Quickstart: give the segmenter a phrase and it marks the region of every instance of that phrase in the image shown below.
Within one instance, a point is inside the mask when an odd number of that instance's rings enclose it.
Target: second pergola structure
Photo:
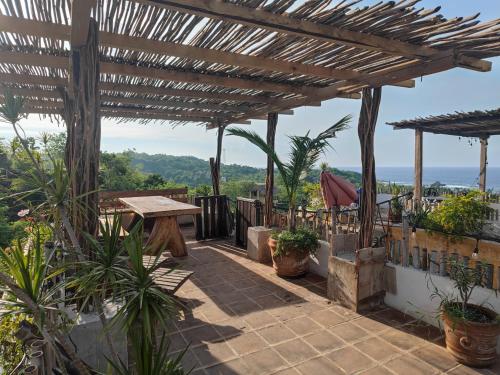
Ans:
[[[488,140],[491,136],[500,135],[500,109],[493,110],[464,112],[419,118],[397,122],[387,123],[397,130],[404,129],[411,129],[415,131],[415,158],[414,197],[417,204],[422,201],[423,183],[423,133],[428,133],[448,135],[469,138],[476,138],[480,140],[479,181],[479,190],[484,193],[486,189],[487,163],[487,154]]]
[[[335,98],[363,98],[358,129],[362,152],[363,189],[360,247],[371,246],[376,185],[373,141],[382,85],[414,87],[413,79],[458,67],[484,72],[491,70],[491,63],[482,59],[500,55],[500,20],[480,23],[475,16],[446,19],[438,14],[439,8],[431,9],[415,8],[416,0],[380,2],[369,6],[358,7],[343,1],[333,5],[330,0],[308,1],[297,5],[295,1],[247,0],[231,1],[213,0],[0,0],[0,87],[27,98],[25,112],[62,116],[68,129],[67,165],[72,177],[72,193],[74,197],[85,196],[87,211],[73,213],[74,224],[78,229],[94,232],[97,224],[97,175],[99,164],[101,117],[113,117],[122,121],[196,123],[219,130],[217,158],[213,161],[214,191],[218,186],[222,137],[225,126],[236,123],[248,123],[250,119],[268,118],[268,143],[273,146],[278,113],[291,114],[294,107],[317,106],[323,101]],[[272,203],[273,163],[268,162],[266,195],[268,214]]]

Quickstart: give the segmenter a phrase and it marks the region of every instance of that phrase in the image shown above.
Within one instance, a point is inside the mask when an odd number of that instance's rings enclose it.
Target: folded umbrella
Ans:
[[[355,186],[346,180],[327,171],[322,171],[320,177],[320,185],[321,191],[325,205],[325,208],[329,209],[340,206],[347,206],[355,202],[358,196]]]

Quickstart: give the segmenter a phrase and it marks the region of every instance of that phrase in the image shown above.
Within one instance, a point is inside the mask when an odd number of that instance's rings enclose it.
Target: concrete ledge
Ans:
[[[258,226],[254,227],[248,227],[247,253],[248,257],[253,260],[263,263],[271,262],[271,256],[269,248],[267,243],[272,231],[272,230],[263,226]]]

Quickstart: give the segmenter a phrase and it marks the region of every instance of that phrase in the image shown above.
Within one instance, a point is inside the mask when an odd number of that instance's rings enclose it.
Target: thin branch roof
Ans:
[[[488,137],[494,135],[500,135],[500,108],[498,109],[482,111],[462,112],[437,116],[432,116],[397,122],[387,123],[392,126],[396,129],[420,129],[425,132],[466,137]]]
[[[0,84],[28,95],[31,101],[30,112],[59,113],[61,103],[55,88],[66,85],[70,46],[84,41],[89,17],[96,19],[99,25],[101,85],[104,116],[130,120],[136,118],[147,122],[156,119],[181,123],[190,121],[208,124],[226,124],[260,118],[270,112],[279,112],[306,105],[318,105],[322,101],[337,97],[358,98],[362,87],[389,85],[414,87],[414,78],[459,67],[483,71],[491,70],[491,63],[481,59],[500,55],[500,20],[479,23],[477,15],[447,19],[439,14],[440,8],[423,9],[417,0],[387,1],[365,6],[361,0],[350,1],[312,0],[298,5],[294,0],[62,0],[0,0]]]

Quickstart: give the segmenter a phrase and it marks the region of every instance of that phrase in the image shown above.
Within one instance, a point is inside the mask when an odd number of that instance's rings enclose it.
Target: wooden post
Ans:
[[[219,125],[217,132],[217,152],[215,160],[212,158],[210,159],[210,163],[212,179],[213,191],[214,195],[220,195],[220,170],[222,150],[222,146],[223,136],[225,128],[225,125]]]
[[[265,208],[264,225],[269,228],[272,224],[273,210],[273,201],[274,179],[274,161],[269,155],[267,158],[266,188],[265,195]],[[276,127],[277,129],[278,113],[269,113],[267,123],[267,144],[274,149],[275,141]]]
[[[486,180],[487,158],[488,137],[484,137],[480,139],[480,163],[479,186],[479,190],[484,193],[486,192]]]
[[[69,84],[66,91],[61,92],[64,105],[62,114],[67,126],[67,137],[65,161],[70,178],[70,192],[72,204],[70,215],[70,219],[79,240],[81,241],[83,232],[97,235],[99,213],[98,202],[98,180],[101,128],[100,115],[98,32],[98,23],[90,18],[87,38],[84,45],[71,46],[70,58]]]
[[[414,207],[420,206],[422,199],[422,194],[423,172],[423,133],[422,129],[415,129],[415,152],[414,189]]]
[[[358,241],[358,249],[368,248],[372,246],[373,232],[376,201],[376,181],[374,151],[374,136],[375,130],[381,98],[381,88],[379,87],[374,89],[368,88],[363,89],[363,95],[358,127],[358,133],[361,149],[362,175],[362,187],[360,199],[360,225]]]

